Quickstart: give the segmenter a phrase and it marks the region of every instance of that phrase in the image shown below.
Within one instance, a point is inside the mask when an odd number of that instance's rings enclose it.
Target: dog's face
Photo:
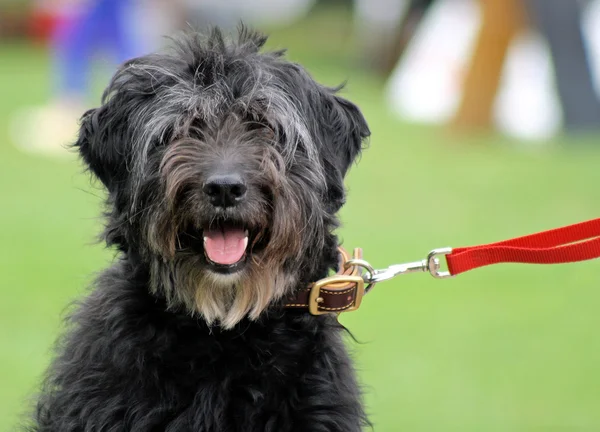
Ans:
[[[108,243],[139,257],[150,269],[152,291],[166,298],[169,305],[202,315],[208,322],[216,321],[229,328],[246,316],[255,320],[268,304],[286,294],[308,275],[317,271],[324,249],[334,249],[335,214],[344,202],[344,176],[370,131],[358,108],[312,80],[301,67],[283,59],[281,52],[259,53],[267,38],[241,29],[237,42],[226,42],[217,29],[207,37],[191,35],[178,42],[173,53],[150,55],[127,62],[116,74],[105,93],[102,106],[84,115],[77,147],[93,173],[103,182],[109,193],[109,215],[106,233]]]

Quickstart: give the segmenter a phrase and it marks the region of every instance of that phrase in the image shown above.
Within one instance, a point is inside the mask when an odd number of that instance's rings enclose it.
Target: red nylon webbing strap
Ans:
[[[496,243],[470,247],[455,248],[446,257],[449,271],[453,276],[479,267],[500,263],[517,263],[550,264],[576,262],[600,257],[600,218],[585,222]]]

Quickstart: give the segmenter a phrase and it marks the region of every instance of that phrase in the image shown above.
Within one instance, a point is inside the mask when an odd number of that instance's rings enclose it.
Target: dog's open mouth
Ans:
[[[263,231],[257,228],[249,227],[240,222],[218,221],[204,227],[202,231],[202,247],[205,259],[210,268],[214,271],[220,273],[234,273],[242,269],[251,255],[258,253],[267,245],[269,236],[268,231]]]
[[[244,228],[226,224],[220,224],[203,230],[203,244],[205,256],[211,265],[230,267],[234,266],[245,260],[249,239],[249,234],[248,230]]]
[[[225,274],[232,274],[242,270],[249,258],[261,252],[267,246],[270,236],[269,231],[246,225],[240,222],[224,221],[214,221],[198,229],[190,227],[182,231],[178,236],[179,251],[183,252],[187,251],[193,253],[202,254],[205,262],[212,271]]]

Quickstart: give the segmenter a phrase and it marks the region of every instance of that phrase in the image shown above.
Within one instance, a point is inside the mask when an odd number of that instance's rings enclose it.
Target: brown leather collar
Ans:
[[[334,275],[320,280],[299,291],[296,296],[289,299],[285,305],[286,308],[303,309],[307,308],[312,315],[319,315],[329,313],[339,313],[358,309],[365,293],[364,281],[361,273],[361,267],[354,265],[348,265],[348,262],[351,258],[346,250],[339,246],[340,259],[338,272]],[[362,260],[362,249],[356,248],[351,259]]]

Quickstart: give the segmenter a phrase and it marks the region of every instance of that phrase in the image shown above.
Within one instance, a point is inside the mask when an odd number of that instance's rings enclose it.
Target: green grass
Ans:
[[[362,343],[351,343],[376,431],[600,431],[600,260],[586,263],[550,267],[509,265],[492,266],[440,282],[426,275],[409,275],[381,284],[366,298],[360,311],[341,318]],[[361,105],[373,131],[370,147],[348,177],[349,196],[340,233],[347,247],[361,246],[374,266],[420,259],[432,248],[490,242],[600,216],[600,138],[560,139],[539,148],[491,135],[460,136],[443,129],[402,124],[387,112],[382,96],[383,82],[358,69],[350,53],[349,29],[345,22],[326,13],[285,30],[274,31],[271,46],[289,46],[291,57],[305,64],[318,79],[332,85],[349,78],[346,95]],[[111,253],[92,243],[102,224],[98,216],[102,192],[92,187],[76,161],[60,161],[21,154],[10,144],[7,129],[12,114],[17,108],[43,102],[48,94],[48,58],[42,50],[21,44],[0,47],[0,289],[0,431],[15,425],[51,357],[51,346],[61,327],[61,315],[70,301],[83,293],[93,274],[110,260]]]

